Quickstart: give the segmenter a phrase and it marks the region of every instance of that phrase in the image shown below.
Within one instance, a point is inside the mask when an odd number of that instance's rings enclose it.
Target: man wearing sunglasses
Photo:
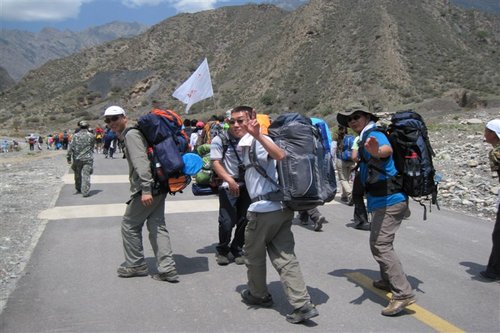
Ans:
[[[171,247],[170,237],[166,227],[164,214],[166,194],[163,193],[153,196],[152,189],[154,182],[147,153],[147,141],[138,129],[129,126],[125,111],[120,106],[111,106],[104,111],[105,123],[117,134],[124,144],[124,151],[129,167],[129,175],[131,198],[128,202],[121,226],[121,230],[125,257],[125,261],[117,270],[118,276],[125,278],[148,275],[148,266],[145,260],[142,242],[142,231],[144,223],[148,223],[149,239],[155,256],[158,273],[152,277],[157,280],[172,282],[178,282],[178,277]]]
[[[216,260],[219,265],[225,265],[229,264],[229,256],[230,252],[234,258],[234,262],[240,265],[245,263],[243,257],[243,249],[245,228],[247,223],[246,214],[251,201],[244,182],[244,175],[245,171],[242,159],[242,149],[238,145],[239,141],[247,132],[244,126],[248,118],[247,114],[252,111],[252,108],[244,106],[239,106],[231,110],[229,121],[229,131],[221,133],[214,138],[211,143],[210,155],[214,171],[224,181],[219,188],[219,215],[218,219],[219,227],[219,243],[216,247]],[[231,242],[232,230],[235,229],[233,239]]]
[[[407,211],[408,205],[408,197],[397,184],[392,182],[397,172],[392,155],[393,151],[391,144],[385,134],[373,129],[378,118],[363,105],[352,105],[345,110],[337,113],[337,120],[340,125],[348,126],[355,132],[360,135],[360,140],[358,154],[361,162],[359,172],[360,181],[367,193],[367,211],[372,213],[372,219],[370,233],[370,247],[373,257],[379,263],[381,279],[373,282],[374,287],[392,292],[392,298],[387,306],[382,311],[382,315],[393,316],[403,311],[405,307],[415,302],[415,296],[402,267],[401,263],[395,252],[393,245],[395,235]]]

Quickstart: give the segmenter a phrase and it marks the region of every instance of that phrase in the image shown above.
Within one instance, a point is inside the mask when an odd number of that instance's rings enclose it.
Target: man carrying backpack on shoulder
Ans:
[[[370,249],[375,260],[379,263],[381,279],[373,282],[374,287],[392,292],[392,298],[387,306],[382,311],[382,315],[393,316],[403,311],[406,306],[415,303],[415,296],[393,247],[395,235],[403,219],[408,206],[408,197],[402,190],[402,186],[393,181],[397,173],[393,157],[393,148],[384,133],[371,129],[376,126],[377,117],[365,107],[361,105],[353,105],[338,113],[337,120],[342,126],[348,126],[361,137],[358,152],[361,163],[359,172],[360,180],[366,191],[367,197],[368,212],[372,212],[372,218],[370,234]]]
[[[231,252],[234,258],[235,263],[240,265],[245,263],[242,255],[244,240],[245,228],[247,223],[246,214],[251,201],[244,182],[244,177],[245,171],[242,159],[242,149],[238,145],[239,140],[247,133],[242,123],[247,119],[247,115],[252,112],[252,108],[244,106],[235,107],[231,112],[229,122],[230,129],[226,132],[223,132],[214,137],[211,144],[210,155],[213,169],[223,182],[218,191],[219,203],[219,215],[218,219],[219,227],[219,243],[216,247],[216,260],[219,265],[225,265],[229,264],[228,254]],[[236,227],[232,243],[231,240],[232,230]]]
[[[266,283],[266,251],[269,256],[272,264],[279,274],[288,300],[294,308],[294,311],[286,316],[287,321],[293,323],[299,323],[319,315],[318,311],[312,303],[301,272],[299,263],[295,255],[294,248],[295,243],[291,229],[294,212],[279,201],[270,201],[261,197],[278,189],[273,183],[256,169],[251,160],[250,154],[254,154],[259,164],[266,172],[269,178],[276,182],[276,160],[281,160],[285,158],[286,152],[273,142],[271,138],[261,134],[259,124],[255,117],[255,109],[249,118],[247,114],[242,118],[242,124],[248,133],[240,139],[239,145],[243,150],[243,161],[246,167],[245,176],[245,183],[252,202],[248,209],[244,249],[248,280],[248,288],[241,292],[242,299],[246,304],[254,306],[271,307],[273,303],[272,297],[268,291]]]
[[[170,237],[166,227],[164,214],[166,193],[151,194],[154,182],[150,162],[147,155],[148,144],[144,136],[137,128],[129,127],[125,111],[120,106],[111,106],[104,111],[105,123],[116,133],[124,143],[124,151],[129,167],[129,177],[131,193],[131,198],[128,202],[121,226],[122,237],[124,249],[125,263],[117,269],[118,276],[124,278],[148,275],[148,267],[144,257],[142,241],[142,229],[145,222],[150,234],[149,238],[156,258],[158,274],[152,277],[157,280],[172,282],[178,282],[178,277],[171,247]]]

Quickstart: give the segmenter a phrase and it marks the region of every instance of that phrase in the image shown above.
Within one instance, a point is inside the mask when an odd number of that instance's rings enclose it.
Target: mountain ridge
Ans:
[[[215,95],[211,101],[195,104],[192,108],[193,113],[207,112],[216,113],[238,104],[251,104],[263,112],[278,114],[289,110],[327,117],[350,100],[362,100],[373,107],[383,109],[459,94],[485,96],[497,94],[500,87],[499,53],[500,29],[499,16],[465,10],[433,1],[387,0],[381,1],[314,0],[290,13],[271,5],[251,5],[227,7],[193,14],[181,14],[163,21],[136,37],[109,42],[62,59],[50,61],[39,69],[29,73],[14,87],[0,95],[3,107],[0,111],[5,126],[13,126],[14,117],[22,113],[26,119],[18,126],[53,126],[81,119],[97,120],[106,105],[121,104],[134,116],[148,112],[152,100],[160,100],[169,107],[182,111],[183,105],[171,97],[172,92],[192,73],[206,56],[209,61]]]

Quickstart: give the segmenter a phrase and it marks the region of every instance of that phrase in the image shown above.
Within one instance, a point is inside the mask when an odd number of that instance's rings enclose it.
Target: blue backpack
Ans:
[[[137,129],[142,133],[149,145],[147,152],[150,160],[153,177],[155,181],[153,191],[158,192],[174,194],[181,191],[190,183],[192,174],[196,174],[201,168],[201,158],[196,161],[191,159],[193,154],[186,154],[189,150],[189,139],[184,131],[182,127],[183,122],[180,116],[173,111],[167,110],[154,109],[149,113],[140,117],[137,124]],[[185,165],[188,160],[190,164],[196,162],[196,166],[193,170],[192,165]]]
[[[355,137],[352,135],[345,135],[343,139],[342,152],[341,150],[339,158],[345,161],[352,161],[352,148],[354,141]]]

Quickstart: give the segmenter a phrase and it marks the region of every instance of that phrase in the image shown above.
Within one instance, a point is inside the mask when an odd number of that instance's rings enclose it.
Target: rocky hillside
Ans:
[[[22,77],[30,70],[37,68],[49,60],[61,58],[78,52],[83,49],[101,44],[115,39],[135,36],[145,31],[147,26],[136,23],[113,22],[105,25],[90,28],[80,32],[75,32],[68,30],[61,31],[56,29],[46,28],[38,33],[34,33],[25,31],[0,29],[0,67],[4,68],[14,80],[18,81]]]
[[[192,73],[204,57],[208,57],[215,93],[214,99],[193,106],[192,112],[220,112],[236,104],[244,103],[253,105],[261,111],[275,114],[290,110],[327,117],[351,99],[361,99],[376,108],[388,109],[438,98],[458,100],[457,108],[485,104],[490,95],[498,94],[500,86],[500,17],[476,11],[468,11],[436,0],[312,0],[292,13],[270,5],[252,5],[229,7],[192,14],[181,14],[161,22],[137,37],[110,42],[62,59],[52,61],[25,76],[17,85],[0,95],[0,117],[5,130],[15,128],[51,128],[76,123],[77,119],[97,119],[107,105],[117,103],[124,106],[133,116],[146,112],[154,98],[163,101],[171,108],[182,110],[182,105],[171,97],[172,92]]]

